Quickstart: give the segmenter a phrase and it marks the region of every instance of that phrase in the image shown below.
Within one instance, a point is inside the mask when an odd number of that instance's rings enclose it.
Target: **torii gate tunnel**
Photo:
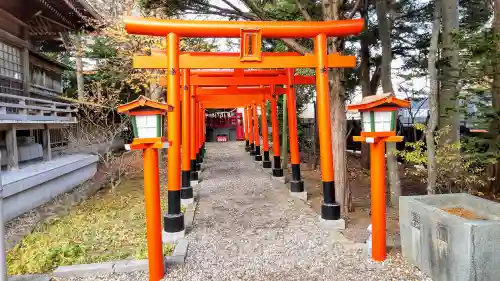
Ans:
[[[281,166],[277,112],[277,94],[287,94],[292,174],[290,192],[304,192],[304,185],[300,175],[300,159],[299,155],[294,84],[316,84],[316,96],[320,149],[320,160],[324,198],[321,210],[321,218],[326,221],[341,222],[341,209],[335,198],[334,168],[333,164],[328,75],[328,68],[356,67],[355,56],[344,56],[338,53],[327,55],[327,38],[357,35],[364,29],[363,19],[319,22],[201,21],[170,20],[127,18],[125,28],[131,34],[167,37],[167,51],[156,52],[151,56],[134,56],[134,68],[166,69],[166,77],[161,77],[160,83],[167,86],[166,103],[174,108],[167,115],[167,134],[170,145],[168,152],[168,210],[164,218],[164,231],[167,237],[174,237],[184,231],[184,219],[180,209],[182,201],[188,202],[193,199],[192,182],[197,183],[199,170],[203,161],[205,137],[205,110],[211,108],[244,108],[245,134],[247,148],[257,161],[263,161],[263,167],[271,168],[267,128],[266,103],[270,100],[273,138],[273,177],[284,177]],[[240,53],[181,53],[179,49],[180,37],[240,38]],[[279,53],[261,53],[262,38],[314,38],[314,52],[306,55],[291,52]],[[163,265],[153,266],[150,261],[150,280],[160,280],[163,275]],[[295,68],[315,68],[315,77],[295,76]],[[261,106],[261,116],[263,144],[261,149],[257,111]]]

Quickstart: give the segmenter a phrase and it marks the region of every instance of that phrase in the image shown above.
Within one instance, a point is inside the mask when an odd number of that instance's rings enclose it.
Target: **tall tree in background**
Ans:
[[[362,98],[373,94],[372,93],[370,85],[370,62],[371,58],[370,49],[370,38],[371,34],[369,31],[369,0],[362,0],[362,6],[360,10],[361,17],[365,20],[365,28],[360,36],[360,54],[359,56],[361,60],[360,64],[359,77],[360,82],[361,86]],[[370,169],[370,145],[367,143],[361,143],[361,165],[366,169]],[[379,67],[378,66],[376,71],[378,71]]]
[[[494,6],[494,17],[493,28],[495,48],[494,73],[492,87],[492,98],[493,116],[489,125],[489,134],[490,136],[489,149],[492,153],[496,153],[498,156],[498,151],[500,151],[500,0],[494,0],[493,4]],[[491,183],[490,190],[496,193],[500,192],[500,163],[498,157],[497,158],[495,163],[490,165],[489,170],[489,176],[494,179]]]
[[[442,20],[442,47],[442,69],[441,90],[439,94],[439,129],[447,128],[448,132],[440,138],[441,144],[446,143],[453,144],[459,142],[459,133],[460,119],[458,99],[459,62],[459,52],[457,43],[455,37],[459,30],[458,0],[441,0]]]
[[[383,93],[390,93],[394,94],[392,79],[392,69],[391,65],[392,61],[391,29],[392,31],[391,23],[388,12],[388,0],[376,0],[376,9],[378,24],[378,30],[381,44],[382,52],[381,74]],[[395,153],[396,148],[395,143],[388,142],[390,143],[386,143],[387,157],[387,164],[389,180],[390,203],[395,206],[399,206],[398,201],[401,194],[401,187],[396,156]]]
[[[437,168],[436,149],[434,134],[439,118],[439,102],[438,97],[439,85],[437,63],[438,60],[439,38],[441,27],[441,0],[436,0],[433,15],[433,20],[428,60],[429,78],[430,87],[428,100],[429,108],[429,115],[427,127],[425,134],[426,134],[427,152],[427,167],[428,171],[427,192],[428,194],[432,194],[436,193]]]

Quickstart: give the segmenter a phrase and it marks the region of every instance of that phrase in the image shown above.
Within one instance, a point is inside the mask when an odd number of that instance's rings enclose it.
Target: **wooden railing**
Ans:
[[[26,97],[0,93],[0,123],[76,123],[77,121],[75,116],[77,109],[75,104],[64,103],[47,100]]]

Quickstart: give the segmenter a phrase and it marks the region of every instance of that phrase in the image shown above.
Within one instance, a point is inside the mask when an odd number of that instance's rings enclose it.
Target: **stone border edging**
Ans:
[[[137,271],[148,271],[148,262],[147,258],[142,260],[123,260],[100,263],[74,265],[68,266],[60,266],[54,270],[53,275],[55,277],[84,277],[109,273],[123,273]],[[165,270],[168,265],[173,265],[184,264],[188,249],[189,241],[185,238],[178,241],[174,249],[172,256],[166,256],[164,259]]]
[[[195,214],[198,203],[199,198],[195,194],[193,203],[189,205],[186,209],[185,214],[184,212],[185,228],[187,230],[191,230],[193,225],[194,219]]]

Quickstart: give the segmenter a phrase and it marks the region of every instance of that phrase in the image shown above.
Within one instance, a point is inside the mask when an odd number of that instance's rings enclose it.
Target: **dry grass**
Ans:
[[[73,208],[68,215],[54,220],[49,223],[37,227],[34,231],[8,252],[8,269],[10,275],[48,272],[60,265],[67,265],[100,262],[123,259],[146,259],[147,252],[144,203],[143,196],[143,179],[138,177],[131,179],[126,179],[114,191],[104,190]],[[166,207],[166,188],[161,188],[162,207]],[[166,245],[164,251],[168,256],[173,250],[173,245]]]

